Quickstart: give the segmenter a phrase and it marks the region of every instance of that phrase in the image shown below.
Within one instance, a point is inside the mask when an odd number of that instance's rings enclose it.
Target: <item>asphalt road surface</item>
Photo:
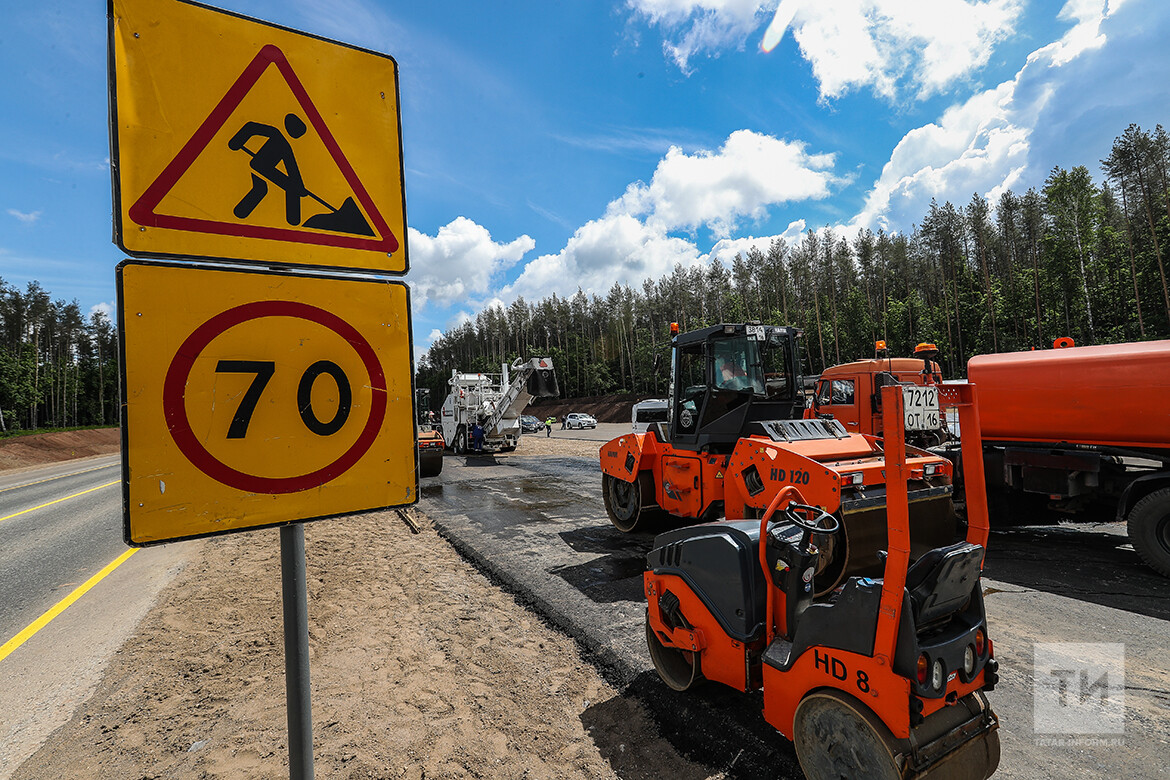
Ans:
[[[112,561],[127,548],[121,541],[120,464],[118,457],[107,457],[4,476],[0,484],[0,546],[0,636],[5,642],[73,589]]]
[[[121,475],[118,455],[67,462],[0,476],[0,645],[9,646],[0,663],[0,779],[8,776],[48,734],[65,722],[98,682],[109,656],[118,649],[183,562],[180,544],[136,552],[15,648],[9,644],[44,615],[128,551],[122,542]]]
[[[1001,666],[1001,682],[990,698],[1001,721],[1003,757],[997,778],[1166,777],[1170,742],[1170,677],[1165,649],[1170,646],[1170,583],[1143,566],[1114,525],[1102,524],[1085,528],[1032,528],[992,534],[984,582],[991,634]],[[801,776],[791,746],[762,720],[760,695],[744,695],[716,685],[681,694],[668,690],[653,671],[645,647],[641,577],[652,534],[621,534],[607,521],[600,494],[600,473],[594,457],[524,457],[523,446],[512,456],[448,456],[441,476],[421,482],[420,505],[445,536],[465,555],[547,619],[576,638],[611,680],[647,701],[665,732],[685,754],[733,777]],[[1124,655],[1124,724],[1081,734],[1054,733],[1037,718],[1037,686],[1048,680],[1039,663],[1055,643],[1092,643],[1091,650]],[[604,441],[629,429],[625,425],[601,425],[596,431],[554,431],[556,437]],[[1111,703],[1121,698],[1121,683],[1114,679]]]

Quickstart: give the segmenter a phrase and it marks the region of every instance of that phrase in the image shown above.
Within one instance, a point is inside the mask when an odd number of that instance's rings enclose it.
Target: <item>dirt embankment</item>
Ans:
[[[574,412],[591,414],[600,422],[621,423],[630,423],[632,408],[635,403],[653,397],[645,394],[611,394],[607,395],[566,399],[537,399],[526,412],[542,419],[550,415],[559,420],[564,415]]]
[[[17,437],[0,440],[0,471],[8,470],[98,455],[116,454],[120,448],[120,428],[101,428],[95,429],[59,432]]]
[[[646,780],[659,777],[699,780],[719,776],[681,756],[662,735],[642,703],[615,690],[585,661],[571,639],[550,628],[462,559],[434,530],[426,516],[413,512],[421,533],[414,535],[392,510],[310,524],[306,528],[315,765],[319,778],[527,778],[531,780]],[[288,776],[277,532],[259,531],[191,542],[191,561],[114,659],[93,696],[16,771],[11,780],[57,780],[61,778],[276,778]]]

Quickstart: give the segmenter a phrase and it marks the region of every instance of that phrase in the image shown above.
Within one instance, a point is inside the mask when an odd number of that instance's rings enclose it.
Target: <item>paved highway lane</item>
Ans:
[[[121,478],[118,455],[70,462],[0,476],[0,648],[0,731],[0,780],[4,780],[55,729],[67,722],[99,681],[109,659],[132,634],[165,585],[183,568],[190,542],[137,551],[116,567],[110,566],[129,551],[122,541]],[[84,582],[91,587],[70,602]],[[93,579],[105,569],[107,574],[94,584]]]
[[[71,463],[71,469],[59,465],[6,477],[0,484],[0,643],[7,641],[79,585],[127,550],[122,540],[121,521],[120,460],[116,455]]]
[[[1170,675],[1164,649],[1170,645],[1170,621],[1165,619],[1166,581],[1144,567],[1131,552],[1104,546],[1098,558],[1104,567],[1088,582],[1079,560],[1096,540],[1061,529],[1033,529],[1023,545],[1015,535],[992,534],[985,587],[992,635],[1001,664],[1001,683],[990,698],[1002,722],[1003,761],[997,778],[1163,777],[1170,731]],[[534,457],[517,454],[449,457],[440,476],[420,484],[420,506],[455,546],[549,620],[577,638],[612,679],[648,705],[664,730],[686,754],[734,777],[800,777],[792,748],[759,717],[760,697],[740,694],[718,685],[679,695],[666,688],[652,670],[645,647],[641,575],[652,534],[621,534],[607,521],[600,496],[600,475],[595,458]],[[1080,735],[1091,739],[1064,745],[1034,728],[1035,649],[1049,642],[1123,643],[1125,655],[1125,733]],[[1113,591],[1117,580],[1125,582],[1126,598],[1104,603],[1092,591]]]

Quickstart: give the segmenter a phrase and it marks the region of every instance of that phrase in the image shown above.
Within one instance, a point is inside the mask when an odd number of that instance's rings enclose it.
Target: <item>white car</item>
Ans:
[[[597,420],[593,416],[582,413],[571,413],[567,415],[566,427],[570,429],[596,428],[597,424]]]

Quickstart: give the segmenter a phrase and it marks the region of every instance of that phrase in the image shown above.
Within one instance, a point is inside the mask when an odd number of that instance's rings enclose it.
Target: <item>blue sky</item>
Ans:
[[[933,197],[964,205],[975,192],[994,199],[1004,190],[1040,186],[1052,166],[1085,165],[1100,182],[1099,161],[1126,125],[1165,123],[1170,89],[1170,4],[1160,0],[780,0],[628,0],[624,2],[422,2],[399,0],[224,0],[229,10],[391,54],[399,64],[416,353],[438,333],[490,303],[574,293],[579,288],[602,295],[616,282],[636,284],[669,271],[675,263],[703,263],[812,228],[911,230]],[[0,62],[7,77],[0,86],[0,278],[17,286],[36,278],[56,298],[77,299],[84,311],[114,305],[114,266],[123,258],[111,241],[105,2],[7,3],[0,33]]]

